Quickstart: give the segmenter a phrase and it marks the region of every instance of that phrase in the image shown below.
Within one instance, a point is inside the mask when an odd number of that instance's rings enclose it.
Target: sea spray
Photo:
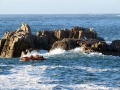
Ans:
[[[49,53],[52,54],[61,54],[66,52],[66,51],[60,48],[57,48],[53,50]]]

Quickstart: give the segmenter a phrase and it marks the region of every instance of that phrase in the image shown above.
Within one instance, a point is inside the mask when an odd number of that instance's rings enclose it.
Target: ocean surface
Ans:
[[[47,59],[43,61],[29,61],[23,62],[22,60],[21,62],[19,58],[0,58],[0,90],[120,90],[120,57],[104,55],[100,53],[98,53],[82,54],[81,49],[80,47],[74,48],[76,49],[66,51],[58,48],[49,53],[45,50],[41,50],[42,55]],[[0,15],[0,38],[2,38],[5,32],[9,30],[10,32],[19,28],[23,22],[26,22],[31,28],[32,34],[36,34],[37,31],[42,30],[47,30],[64,29],[62,28],[70,29],[75,26],[81,26],[87,28],[94,28],[97,32],[99,36],[104,38],[105,39],[107,43],[111,43],[113,40],[120,39],[120,14],[93,14],[89,15],[85,14],[73,14],[75,15],[70,14],[62,15],[58,14],[50,15],[46,15],[42,14],[44,15]],[[34,51],[30,54],[34,54],[39,53]]]

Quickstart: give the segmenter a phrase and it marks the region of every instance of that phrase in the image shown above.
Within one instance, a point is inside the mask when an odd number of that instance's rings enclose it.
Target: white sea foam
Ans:
[[[75,68],[80,69],[87,70],[91,72],[98,72],[110,70],[108,69],[106,70],[102,69],[101,70],[89,67],[83,67],[77,66],[73,67],[63,66],[49,66],[45,65],[39,66],[34,66],[34,67],[30,65],[25,65],[27,66],[17,66],[14,68],[10,70],[13,74],[7,75],[1,75],[0,78],[1,82],[0,83],[0,89],[33,89],[48,90],[52,90],[57,87],[61,88],[63,90],[69,89],[76,90],[87,90],[85,89],[94,90],[92,89],[96,90],[100,89],[107,90],[112,89],[119,90],[119,88],[109,87],[108,87],[101,85],[95,85],[97,84],[90,82],[92,83],[80,84],[65,84],[67,85],[61,84],[54,84],[44,83],[45,82],[49,82],[53,81],[52,79],[46,76],[43,75],[45,74],[49,74],[45,72],[47,68],[52,69],[58,67],[70,68],[71,70]],[[58,80],[53,80],[56,81]],[[40,82],[41,82],[43,83],[39,83]],[[58,81],[60,81],[59,79]],[[55,71],[54,72],[55,74]]]
[[[35,51],[35,50],[30,53],[28,53],[25,55],[24,56],[24,57],[28,56],[29,57],[31,55],[35,56],[36,55],[41,55],[47,58],[52,55],[56,55],[57,53],[57,55],[62,54],[68,53],[68,54],[72,53],[70,54],[73,55],[73,53],[79,53],[81,55],[89,57],[95,57],[93,56],[98,57],[100,57],[114,59],[119,59],[120,57],[116,56],[108,55],[103,55],[102,53],[94,52],[83,53],[85,54],[82,53],[82,48],[81,47],[77,47],[71,50],[64,50],[60,48],[56,48],[50,52],[49,52],[46,50]]]
[[[50,52],[49,52],[46,50],[35,51],[35,50],[30,53],[28,53],[25,55],[24,56],[24,57],[28,56],[26,57],[30,57],[30,55],[34,55],[33,56],[37,55],[41,55],[46,58],[48,58],[52,56],[56,57],[55,56],[55,55],[64,54],[68,55],[68,53],[70,57],[71,55],[71,58],[78,57],[82,57],[80,56],[87,57],[96,57],[107,58],[111,60],[112,59],[119,59],[120,57],[116,56],[108,55],[103,55],[102,53],[94,52],[83,53],[85,54],[82,53],[82,48],[80,47],[76,47],[75,49],[69,50],[64,50],[60,48],[56,48]]]
[[[103,56],[103,54],[102,53],[92,52],[89,52],[87,53],[84,54],[90,57],[95,56]]]
[[[100,72],[113,71],[115,71],[116,72],[120,70],[120,69],[116,68],[98,68],[88,67],[80,66],[76,66],[73,68],[85,70],[91,72],[91,73]]]
[[[60,48],[56,48],[49,53],[51,54],[61,54],[66,52],[66,51]]]
[[[103,85],[99,86],[92,83],[88,84],[83,84],[71,85],[67,86],[70,87],[74,90],[109,90],[113,88],[102,86]],[[116,89],[114,90],[118,90],[120,89]]]
[[[113,41],[106,41],[106,42],[109,46],[112,42]]]
[[[36,82],[39,80],[42,78],[43,78],[42,75],[48,66],[43,66],[45,65],[41,66],[38,66],[34,67],[30,65],[25,65],[27,66],[17,66],[14,68],[10,70],[12,74],[8,75],[2,75],[0,76],[0,80],[2,80],[2,82],[0,82],[0,88],[3,89],[24,89],[22,88],[27,89],[39,89],[42,87]],[[50,86],[49,85],[48,89],[52,88]],[[43,84],[42,86],[44,86]],[[45,87],[44,88],[45,90]]]
[[[36,56],[34,55],[39,55],[40,53],[38,51],[34,50],[31,52],[29,52],[25,55],[22,56],[24,57],[28,56],[29,58],[31,55]]]
[[[42,55],[47,57],[47,56],[59,54],[65,53],[66,51],[62,49],[58,48],[55,49],[50,52],[49,52],[46,50],[41,50],[37,51],[35,50],[31,52],[29,52],[25,55],[22,56],[25,57],[27,57],[25,56],[30,57],[32,54],[33,56],[38,55]]]
[[[73,67],[69,66],[64,66],[61,65],[57,66],[52,66],[48,67],[48,68],[54,69],[58,67],[61,68],[68,68],[72,70],[75,69],[79,69],[88,71],[92,73],[98,72],[102,72],[111,71],[118,72],[120,69],[116,68],[95,68],[91,67],[79,66],[71,66]]]
[[[81,52],[82,50],[82,48],[81,47],[77,47],[69,51],[76,52]]]

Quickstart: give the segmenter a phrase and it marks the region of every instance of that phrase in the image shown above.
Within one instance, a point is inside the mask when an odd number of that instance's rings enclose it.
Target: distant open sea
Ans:
[[[31,61],[23,62],[18,58],[0,58],[0,90],[54,90],[120,90],[120,57],[113,56],[111,55],[109,56],[98,53],[82,54],[81,49],[80,47],[74,48],[76,49],[66,51],[58,48],[54,50],[50,53],[45,50],[41,50],[42,55],[47,58],[47,60],[41,61]],[[36,34],[37,31],[42,30],[47,30],[64,29],[62,28],[70,29],[75,26],[81,26],[87,28],[94,28],[97,32],[99,36],[104,38],[105,39],[107,43],[111,43],[113,40],[120,39],[120,14],[93,14],[89,15],[85,14],[62,14],[64,15],[56,14],[46,14],[48,15],[41,14],[29,15],[25,14],[27,15],[0,15],[0,38],[2,38],[5,32],[9,30],[10,32],[19,28],[23,22],[26,22],[30,27],[33,34]]]

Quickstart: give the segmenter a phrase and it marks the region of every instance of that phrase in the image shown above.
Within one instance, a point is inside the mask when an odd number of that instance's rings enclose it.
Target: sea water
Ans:
[[[39,53],[35,51],[26,55],[30,56],[28,55],[32,54],[39,54],[41,51],[41,54],[47,59],[43,61],[29,61],[23,62],[22,60],[21,62],[19,58],[0,58],[0,89],[3,90],[8,90],[12,89],[14,90],[18,89],[27,90],[79,90],[120,90],[120,57],[109,55],[104,55],[100,53],[95,53],[83,54],[80,47],[76,47],[75,49],[69,50],[63,50],[59,48],[53,50],[53,51],[49,52],[45,50],[40,50]],[[75,26],[81,26],[87,28],[94,28],[97,32],[99,36],[104,38],[105,39],[107,43],[111,43],[113,40],[120,39],[120,23],[119,25],[120,18],[119,14],[93,14],[89,15],[85,14],[63,15],[56,14],[52,15],[53,14],[49,15],[0,15],[0,38],[2,38],[5,32],[9,30],[10,31],[16,30],[16,29],[20,27],[23,22],[26,22],[31,28],[32,33],[35,35],[37,31],[42,30],[50,30],[61,29],[65,28],[70,29]]]

